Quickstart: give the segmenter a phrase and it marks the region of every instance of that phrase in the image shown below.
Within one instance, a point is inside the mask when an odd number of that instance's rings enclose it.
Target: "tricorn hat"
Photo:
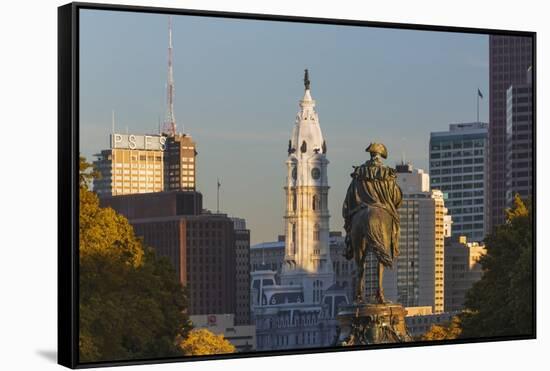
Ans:
[[[366,152],[368,152],[372,154],[376,153],[381,155],[384,159],[387,159],[387,150],[384,144],[380,143],[372,143],[366,148]]]

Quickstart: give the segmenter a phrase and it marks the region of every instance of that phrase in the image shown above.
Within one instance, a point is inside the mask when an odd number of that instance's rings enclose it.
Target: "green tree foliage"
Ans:
[[[532,234],[533,218],[530,202],[525,203],[516,195],[513,207],[506,211],[506,223],[495,228],[494,232],[485,239],[487,253],[480,261],[485,274],[467,293],[465,306],[466,310],[461,316],[463,331],[460,338],[471,338],[495,336],[527,335],[533,332],[532,300],[533,290],[533,238]]]
[[[223,335],[217,335],[205,329],[195,329],[189,332],[189,335],[179,344],[185,355],[210,355],[230,353],[234,353],[236,349],[229,341],[225,339]]]
[[[451,319],[450,323],[443,325],[432,325],[429,331],[422,335],[421,340],[429,341],[434,340],[449,340],[458,338],[462,332],[460,319],[457,315]]]
[[[142,241],[134,235],[133,229],[126,219],[109,208],[100,208],[98,197],[87,189],[91,174],[91,166],[81,158],[80,167],[80,221],[79,230],[80,244],[79,267],[80,361],[85,362],[163,357],[183,355],[175,339],[186,337],[190,328],[190,322],[185,311],[187,307],[186,296],[169,261],[163,258],[157,258],[151,249],[142,247]]]

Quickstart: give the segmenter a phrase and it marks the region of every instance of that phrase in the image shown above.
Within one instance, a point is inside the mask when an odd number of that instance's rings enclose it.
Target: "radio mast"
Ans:
[[[173,17],[169,16],[168,21],[169,40],[168,53],[168,67],[167,90],[166,92],[167,96],[167,104],[166,119],[164,125],[164,133],[170,136],[176,136],[176,122],[174,110],[174,106],[175,86],[173,72],[173,55],[172,32],[172,18]]]

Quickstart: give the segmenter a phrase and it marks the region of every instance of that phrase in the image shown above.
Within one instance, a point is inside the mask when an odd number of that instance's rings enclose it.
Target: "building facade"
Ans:
[[[523,199],[529,198],[533,192],[533,103],[532,72],[530,67],[526,73],[525,83],[516,84],[509,87],[506,93],[506,113],[507,117],[506,134],[506,206],[511,208],[516,193]]]
[[[326,146],[315,110],[315,102],[311,97],[309,76],[307,70],[304,79],[305,91],[288,146],[287,169],[285,191],[286,197],[284,253],[280,274],[275,270],[262,269],[252,272],[251,294],[253,313],[256,325],[258,350],[289,349],[330,346],[335,342],[337,327],[336,314],[340,304],[349,302],[344,289],[335,283],[329,244],[328,184]]]
[[[94,164],[101,176],[93,181],[93,190],[101,197],[178,190],[194,191],[196,187],[196,144],[189,135],[180,134],[170,137],[159,135],[111,134],[110,139],[111,144],[109,149],[103,150],[97,155]]]
[[[355,264],[353,260],[348,260],[344,257],[345,245],[345,241],[341,231],[331,231],[329,234],[329,240],[330,252],[334,275],[334,281],[336,285],[345,289],[348,298],[351,298],[355,285]],[[275,282],[280,284],[280,273],[281,275],[285,251],[285,235],[279,236],[277,241],[261,243],[251,246],[250,257],[251,271],[264,270],[268,270],[275,271]]]
[[[464,309],[464,304],[467,291],[472,287],[474,283],[480,280],[483,274],[479,259],[487,253],[484,245],[477,242],[469,242],[465,236],[461,236],[448,239],[445,242],[445,312],[452,312],[460,311]]]
[[[236,325],[249,325],[251,322],[250,295],[249,296],[250,284],[250,230],[247,229],[245,219],[239,218],[231,218],[234,224],[235,248],[235,256],[236,264],[235,268],[236,300],[236,311],[234,321]]]
[[[439,189],[444,193],[446,200],[446,206],[452,218],[452,235],[457,236],[462,235],[471,240],[481,241],[486,234],[485,225],[485,198],[488,128],[487,123],[476,122],[472,123],[451,124],[448,132],[432,132],[430,136],[430,164],[429,171],[432,189]]]
[[[164,184],[164,189],[168,191],[177,190],[194,191],[196,188],[196,156],[197,158],[196,144],[190,135],[182,134],[176,134],[166,138],[166,149],[164,152],[165,173]]]
[[[399,209],[400,219],[400,235],[399,246],[400,254],[394,263],[394,268],[385,270],[383,285],[386,297],[391,301],[397,302],[406,307],[430,306],[434,313],[441,313],[444,309],[444,249],[445,223],[444,219],[447,213],[442,192],[438,190],[430,190],[429,175],[420,169],[415,169],[409,164],[402,164],[397,166],[397,181],[403,192],[403,203]],[[367,276],[376,277],[374,259],[370,259]],[[376,283],[367,281],[367,295],[372,297],[376,288]]]
[[[495,226],[504,223],[504,210],[506,206],[507,142],[507,92],[510,86],[525,83],[525,73],[533,63],[533,50],[532,39],[528,37],[495,35],[489,35],[489,83],[490,87],[489,96],[489,172],[487,197],[488,203],[488,233]]]
[[[93,181],[93,190],[101,197],[108,196],[143,193],[159,192],[164,190],[164,159],[165,137],[158,135],[142,135],[110,134],[110,149],[103,150],[94,156],[98,157],[94,163],[95,167],[100,174],[100,178]]]

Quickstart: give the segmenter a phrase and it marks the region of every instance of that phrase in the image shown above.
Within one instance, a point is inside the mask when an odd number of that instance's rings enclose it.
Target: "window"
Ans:
[[[312,208],[314,211],[318,209],[318,199],[317,195],[313,195],[312,200]]]
[[[313,239],[314,241],[318,241],[320,240],[320,236],[319,225],[317,224],[315,224],[313,234]]]

